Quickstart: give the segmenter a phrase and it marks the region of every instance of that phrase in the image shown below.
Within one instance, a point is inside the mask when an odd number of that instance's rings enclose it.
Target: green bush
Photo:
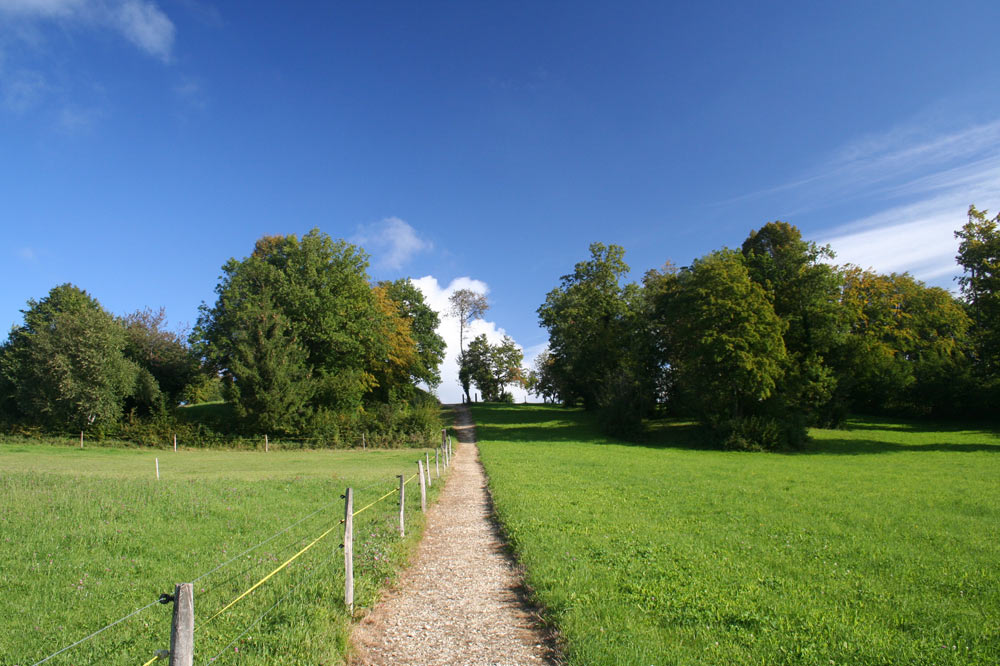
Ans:
[[[780,418],[768,415],[754,415],[738,419],[727,420],[715,428],[716,439],[726,450],[757,451],[772,451],[799,448],[804,444],[807,438],[807,431],[801,419],[791,418]]]

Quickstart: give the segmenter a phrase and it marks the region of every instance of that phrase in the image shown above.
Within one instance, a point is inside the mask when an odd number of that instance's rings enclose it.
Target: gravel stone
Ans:
[[[467,407],[456,406],[458,417],[455,429],[458,441],[449,476],[436,504],[428,510],[428,524],[413,565],[403,573],[399,586],[389,591],[376,608],[357,624],[352,634],[353,652],[351,663],[357,666],[513,666],[560,663],[553,639],[538,628],[537,613],[526,603],[520,571],[505,548],[492,517],[492,506],[477,448],[474,428]]]

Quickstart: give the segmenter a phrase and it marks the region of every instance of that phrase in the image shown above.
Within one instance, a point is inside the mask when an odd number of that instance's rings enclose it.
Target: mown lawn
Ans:
[[[0,637],[0,664],[32,664],[172,590],[175,583],[195,581],[196,664],[211,663],[272,664],[341,664],[346,647],[350,619],[343,605],[342,494],[347,486],[355,487],[355,510],[398,487],[397,474],[413,475],[422,450],[245,452],[216,450],[173,451],[36,445],[19,440],[0,440],[0,616],[5,618]],[[355,607],[372,606],[380,587],[392,581],[423,527],[416,480],[407,485],[407,540],[398,539],[398,506],[395,493],[355,518]],[[46,664],[141,664],[169,645],[171,606],[156,604]],[[332,526],[334,531],[229,611],[208,622],[214,613]],[[212,573],[212,569],[276,534],[272,540]],[[154,458],[159,458],[161,479],[156,482]]]
[[[657,425],[644,445],[624,444],[599,437],[586,413],[552,406],[475,406],[481,451],[499,515],[527,572],[528,582],[565,640],[569,664],[998,664],[1000,653],[1000,436],[987,429],[925,426],[883,421],[856,421],[843,431],[815,430],[809,451],[794,454],[732,453],[698,448],[694,426],[677,423]]]

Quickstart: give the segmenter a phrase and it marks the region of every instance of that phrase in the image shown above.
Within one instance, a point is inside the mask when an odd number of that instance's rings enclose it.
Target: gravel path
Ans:
[[[536,628],[531,611],[522,599],[523,588],[516,566],[505,551],[492,518],[491,504],[475,438],[475,429],[467,409],[458,406],[457,441],[450,476],[437,504],[428,510],[428,524],[413,565],[403,575],[400,585],[357,625],[352,636],[355,652],[352,664],[372,666],[419,666],[430,665],[507,666],[556,663],[551,642]]]

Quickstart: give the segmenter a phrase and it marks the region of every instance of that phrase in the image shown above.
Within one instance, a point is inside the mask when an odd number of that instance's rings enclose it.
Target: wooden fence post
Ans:
[[[426,465],[425,467],[427,483],[427,487],[431,487],[433,484],[430,473],[429,460],[429,452],[425,452]]]
[[[418,473],[420,490],[421,504],[421,512],[426,512],[426,490],[423,466],[423,461],[418,460]]]
[[[445,428],[441,430],[442,438],[442,446],[445,446],[447,442],[447,429]]]
[[[439,455],[440,449],[435,449],[435,454],[436,477],[440,479],[440,462]]]
[[[194,650],[194,616],[193,587],[192,583],[175,584],[174,603],[170,643],[169,660],[169,666],[192,666]]]
[[[400,538],[405,537],[404,517],[405,505],[405,486],[404,475],[399,475],[399,524]]]
[[[366,450],[366,436],[364,432],[362,432],[362,436],[363,450]]]
[[[81,431],[80,436],[80,448],[83,449],[84,447],[84,433],[85,432]]]
[[[345,571],[345,605],[352,614],[353,612],[354,591],[353,568],[353,489],[348,487],[345,494],[344,545]]]
[[[156,479],[159,480],[160,478],[158,462],[158,458],[159,457],[155,458],[155,467]]]
[[[177,452],[177,437],[175,433],[173,436],[173,446],[174,452]]]
[[[267,434],[265,434],[265,453],[269,452],[269,439]]]

